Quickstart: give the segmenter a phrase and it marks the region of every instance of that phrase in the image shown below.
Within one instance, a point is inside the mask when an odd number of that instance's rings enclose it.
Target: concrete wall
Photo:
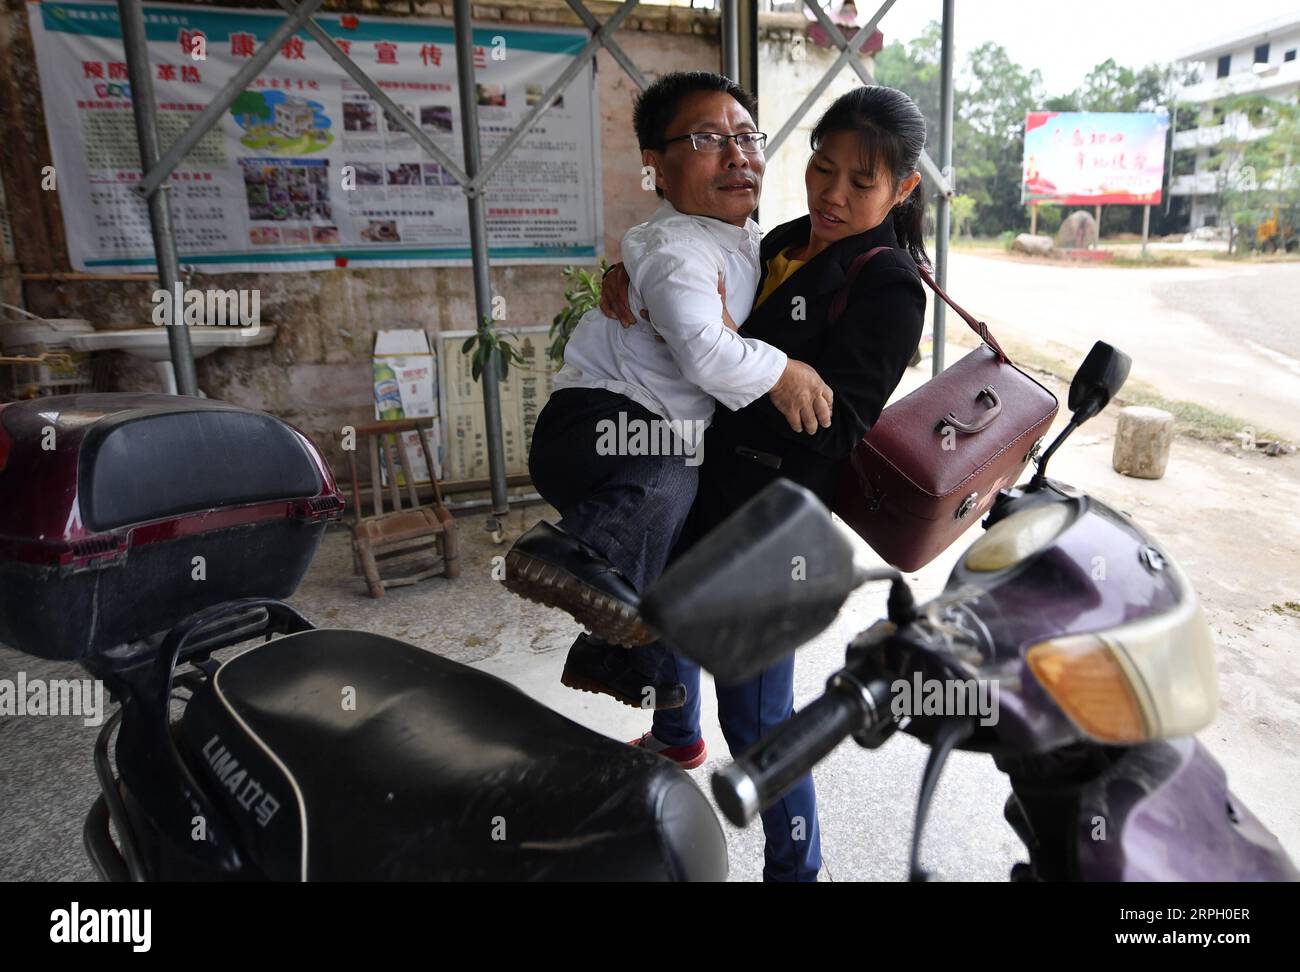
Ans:
[[[803,33],[801,26],[773,25],[759,37],[760,80],[759,85],[760,114],[759,127],[773,137],[822,77],[839,52],[819,47],[806,37],[799,43],[794,39]],[[760,212],[760,224],[767,230],[808,213],[804,173],[811,154],[809,136],[823,112],[840,95],[863,84],[857,74],[847,65],[839,72],[798,123],[775,154],[769,152]],[[870,68],[873,59],[865,54],[862,61]],[[854,30],[850,28],[840,28],[850,39]]]
[[[276,341],[270,348],[218,352],[198,361],[199,384],[208,395],[272,412],[302,427],[332,453],[341,427],[372,416],[369,356],[376,330],[414,326],[432,331],[473,327],[475,297],[469,268],[347,269],[308,273],[234,274],[195,278],[194,285],[261,289],[262,322],[279,326]],[[152,281],[32,279],[32,275],[70,272],[57,194],[39,190],[39,173],[50,154],[25,11],[20,0],[4,0],[0,15],[0,143],[11,148],[0,160],[27,307],[46,316],[86,318],[99,329],[148,324]],[[658,197],[640,188],[640,156],[630,122],[637,87],[603,49],[597,56],[606,257],[616,261],[621,233],[654,212]],[[718,14],[678,7],[643,6],[626,21],[615,38],[648,77],[674,70],[719,70]],[[767,14],[761,20],[760,125],[772,134],[833,57],[808,41],[801,61],[790,59],[792,37],[805,29],[801,15]],[[846,69],[770,165],[760,222],[766,229],[806,212],[802,182],[807,156],[807,132],[822,105],[858,80]],[[492,290],[506,298],[509,324],[548,324],[563,305],[564,284],[559,267],[493,267]],[[474,5],[475,23],[502,21],[578,26],[580,22],[560,0],[518,0],[507,4]],[[325,9],[451,19],[452,3],[349,0],[326,3]],[[114,353],[107,371],[112,390],[157,390],[157,379],[147,362]],[[588,8],[603,22],[618,8],[616,3],[591,3]],[[5,273],[11,300],[17,276],[12,266]],[[226,0],[225,6],[267,7],[272,5]]]

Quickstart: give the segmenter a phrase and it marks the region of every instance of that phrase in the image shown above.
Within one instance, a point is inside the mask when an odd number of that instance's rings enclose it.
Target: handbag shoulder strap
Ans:
[[[1010,359],[993,337],[987,325],[983,321],[978,321],[969,313],[953,301],[945,291],[937,285],[930,273],[918,263],[917,270],[922,280],[965,321],[968,325],[998,356],[1001,362],[1011,364]],[[856,257],[847,270],[845,282],[833,299],[829,311],[829,321],[834,322],[846,309],[850,289],[864,266],[879,253],[894,248],[886,246],[878,246]]]

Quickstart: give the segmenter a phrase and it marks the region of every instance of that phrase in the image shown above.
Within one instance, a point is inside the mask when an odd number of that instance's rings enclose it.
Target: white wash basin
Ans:
[[[89,351],[122,350],[155,362],[170,361],[170,348],[167,325],[154,325],[146,327],[121,330],[103,330],[88,334],[70,334],[66,340],[76,350]],[[229,326],[195,326],[188,327],[193,356],[197,359],[221,348],[261,346],[273,342],[276,331],[276,326],[260,325],[257,329]]]
[[[117,330],[103,330],[92,333],[68,335],[66,341],[74,350],[89,351],[121,350],[153,362],[166,394],[177,394],[174,371],[171,363],[168,325],[154,325],[146,327]],[[188,328],[193,358],[198,359],[222,348],[263,346],[273,342],[276,332],[276,325],[260,325],[256,328],[248,327],[195,325]]]

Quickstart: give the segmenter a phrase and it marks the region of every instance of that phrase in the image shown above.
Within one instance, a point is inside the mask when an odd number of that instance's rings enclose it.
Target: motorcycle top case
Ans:
[[[161,632],[195,611],[229,599],[247,596],[287,597],[296,589],[320,542],[327,520],[337,517],[344,504],[327,462],[306,435],[270,415],[211,400],[152,394],[87,394],[45,398],[0,406],[0,642],[27,653],[51,659],[79,660]]]

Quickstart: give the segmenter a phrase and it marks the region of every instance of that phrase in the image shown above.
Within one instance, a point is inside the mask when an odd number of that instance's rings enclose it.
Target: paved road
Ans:
[[[1170,282],[1155,281],[1154,292],[1169,308],[1198,316],[1225,335],[1294,360],[1300,360],[1300,263],[1230,267],[1231,273],[1221,277]]]
[[[1164,397],[1203,405],[1263,429],[1272,429],[1293,441],[1300,441],[1300,264],[1239,265],[1155,269],[1046,265],[959,252],[954,254],[949,274],[950,293],[1014,346],[1037,347],[1078,361],[1096,339],[1109,341],[1133,356],[1133,376],[1155,387]]]

